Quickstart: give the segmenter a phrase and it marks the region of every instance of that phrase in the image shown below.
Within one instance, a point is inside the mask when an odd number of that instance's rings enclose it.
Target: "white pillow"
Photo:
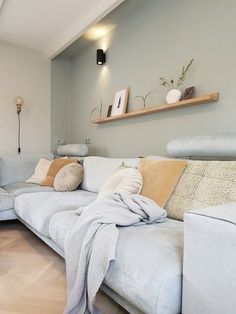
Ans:
[[[54,187],[55,190],[61,192],[72,191],[74,190],[78,187],[81,182],[83,178],[83,168],[80,164],[75,162],[67,165],[60,169],[58,173],[56,175],[53,183]]]
[[[28,183],[41,184],[46,177],[50,166],[52,162],[52,161],[45,159],[41,158],[35,168],[34,173],[30,178],[25,181],[26,182]]]
[[[111,158],[102,157],[96,156],[89,156],[84,158],[83,164],[84,172],[84,178],[81,187],[84,190],[92,192],[98,193],[102,186],[107,180],[110,176],[114,174],[114,173],[123,161],[127,166],[137,167],[139,163],[139,158],[133,159]]]
[[[99,193],[98,197],[100,198],[112,193],[129,194],[139,194],[142,188],[143,180],[142,181],[142,176],[138,169],[132,168],[126,168],[121,170],[120,170],[112,175],[103,185],[100,190]]]

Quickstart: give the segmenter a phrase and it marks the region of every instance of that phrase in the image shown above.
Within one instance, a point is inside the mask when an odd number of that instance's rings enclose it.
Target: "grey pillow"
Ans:
[[[55,177],[53,185],[54,185],[54,189],[59,192],[73,191],[74,190],[79,186],[83,178],[83,167],[78,163],[72,163],[65,166],[61,169],[60,170]]]

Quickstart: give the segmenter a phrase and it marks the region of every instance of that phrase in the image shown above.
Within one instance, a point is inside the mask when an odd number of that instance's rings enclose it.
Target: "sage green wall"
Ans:
[[[58,57],[51,61],[51,149],[53,153],[56,153],[57,143],[58,140],[63,141],[70,144],[71,134],[70,125],[71,103],[71,63],[69,59],[61,57]]]
[[[50,117],[51,113],[50,108],[50,61],[39,52],[35,50],[0,41],[0,154],[17,154],[17,138],[18,124],[15,104],[13,99],[17,96],[22,96],[25,102],[21,114],[21,151],[22,155],[30,154],[44,154],[50,152]]]
[[[217,0],[146,0],[145,4],[124,20],[110,33],[81,52],[72,61],[72,95],[71,120],[71,138],[73,143],[82,142],[85,137],[92,137],[91,153],[108,156],[137,156],[149,154],[166,154],[166,143],[174,137],[184,135],[198,135],[208,133],[234,132],[236,128],[235,74],[236,66],[236,0],[221,1]],[[162,74],[168,78],[172,75],[177,76],[182,66],[194,57],[194,65],[183,88],[193,85],[197,87],[197,95],[220,91],[220,102],[156,114],[105,124],[98,126],[90,123],[90,113],[93,107],[99,105],[101,96],[106,107],[112,103],[112,96],[115,91],[125,86],[130,86],[131,90],[129,105],[129,111],[142,107],[134,96],[143,94],[153,89],[157,89],[157,93],[149,98],[149,106],[163,103],[167,91],[159,85],[159,78]],[[107,62],[105,66],[100,67],[95,64],[95,50],[108,44]]]

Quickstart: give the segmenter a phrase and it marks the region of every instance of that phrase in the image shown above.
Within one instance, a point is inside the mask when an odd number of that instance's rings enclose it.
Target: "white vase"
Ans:
[[[180,90],[176,89],[172,89],[167,93],[166,98],[166,100],[167,104],[171,104],[177,102],[181,99],[182,93]]]

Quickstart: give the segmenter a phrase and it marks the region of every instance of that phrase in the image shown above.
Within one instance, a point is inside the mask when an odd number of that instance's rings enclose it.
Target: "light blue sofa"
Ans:
[[[31,192],[44,191],[53,191],[53,188],[43,187],[33,184],[23,182],[31,176],[34,171],[35,167],[37,163],[41,157],[37,156],[32,157],[28,156],[20,157],[22,156],[2,156],[0,159],[0,221],[4,220],[13,219],[18,219],[14,211],[14,205],[15,197],[18,195]],[[53,159],[53,155],[49,154],[42,157],[49,159]]]
[[[102,290],[130,313],[171,314],[181,314],[183,235],[183,222],[167,219],[164,223],[142,226],[120,228],[120,234],[117,248],[116,259],[111,265],[102,286]],[[1,188],[0,193],[0,220],[17,218],[46,243],[62,256],[64,256],[64,240],[79,217],[74,212],[78,207],[86,205],[94,201],[101,186],[123,161],[128,165],[138,165],[139,159],[122,159],[95,157],[85,157],[83,162],[85,175],[80,189],[72,192],[56,192],[51,188],[43,187],[22,182],[32,174],[38,158],[22,157],[9,158],[5,157],[0,159]]]

